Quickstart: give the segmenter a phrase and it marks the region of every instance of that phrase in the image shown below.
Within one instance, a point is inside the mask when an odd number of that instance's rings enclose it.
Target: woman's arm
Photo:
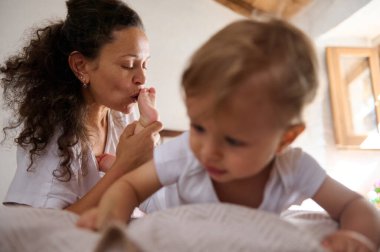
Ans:
[[[136,207],[155,192],[162,187],[162,186],[159,180],[153,160],[151,160],[140,167],[126,174],[110,187],[103,196],[97,209],[93,209],[83,214],[78,221],[78,226],[96,230],[102,229],[104,227],[109,223],[116,221],[120,221],[125,222],[129,219],[135,207]]]
[[[82,198],[75,203],[66,208],[66,210],[79,214],[81,214],[85,211],[98,205],[99,201],[106,190],[118,179],[128,172],[134,169],[145,162],[153,158],[154,139],[154,135],[159,133],[163,125],[159,122],[154,122],[138,133],[134,134],[136,123],[128,125],[120,137],[120,139],[116,153],[118,157],[112,167],[94,187]]]
[[[329,177],[327,177],[313,199],[330,214],[330,216],[339,222],[339,229],[346,232],[339,231],[335,234],[326,237],[325,242],[326,246],[340,247],[349,246],[361,246],[355,243],[356,241],[367,247],[372,247],[365,251],[371,251],[376,248],[377,250],[380,245],[380,217],[379,213],[370,203],[357,193],[352,191],[336,181]]]

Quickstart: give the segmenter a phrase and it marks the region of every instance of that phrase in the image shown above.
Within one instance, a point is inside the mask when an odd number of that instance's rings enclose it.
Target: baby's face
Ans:
[[[228,97],[227,101],[215,112],[214,107],[215,94],[209,93],[187,98],[186,103],[187,109],[191,124],[190,137],[190,142],[191,148],[197,158],[202,164],[213,180],[219,182],[230,182],[235,180],[248,179],[256,175],[269,166],[279,148],[280,143],[285,130],[278,126],[273,106],[262,92],[258,92],[257,88],[253,88],[246,85],[241,87]]]

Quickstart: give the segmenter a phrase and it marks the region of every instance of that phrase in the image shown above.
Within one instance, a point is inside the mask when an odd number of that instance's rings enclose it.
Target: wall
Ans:
[[[372,0],[314,0],[301,12],[299,12],[296,16],[292,18],[292,22],[296,24],[299,28],[305,31],[310,37],[317,38],[323,34],[349,17],[358,10],[370,2]]]
[[[380,0],[366,2],[364,1],[356,1],[352,4],[357,4],[362,3],[362,7],[357,11],[348,19],[340,23],[328,32],[317,37],[315,41],[318,54],[320,61],[320,84],[319,93],[316,100],[305,113],[307,120],[309,130],[301,137],[297,143],[301,145],[315,156],[316,156],[331,176],[335,178],[352,189],[366,195],[372,188],[373,183],[380,178],[380,166],[379,151],[338,149],[334,143],[334,136],[329,94],[329,84],[327,74],[325,52],[326,47],[332,46],[351,47],[371,47],[377,45],[377,41],[380,33],[380,24],[378,21],[378,12],[380,9]],[[345,9],[353,10],[355,8],[348,6],[350,3],[348,0]],[[328,12],[322,18],[329,19]],[[314,30],[311,26],[309,30]]]
[[[152,58],[150,64],[147,85],[154,85],[158,93],[157,107],[161,112],[161,118],[166,128],[177,129],[187,129],[188,123],[179,88],[181,74],[191,53],[213,33],[228,23],[241,17],[228,9],[221,6],[212,0],[198,0],[194,1],[180,0],[160,0],[158,5],[156,0],[129,0],[128,2],[141,16],[144,22],[149,39],[150,37]],[[346,180],[346,174],[352,174],[356,177],[364,176],[361,174],[371,174],[366,167],[373,167],[378,164],[375,157],[376,153],[337,150],[334,146],[326,77],[321,68],[321,86],[317,99],[306,111],[307,130],[296,143],[304,148],[317,158],[332,175],[337,174],[339,179],[354,189],[363,191],[362,182],[358,185]],[[0,31],[2,35],[0,42],[0,63],[23,44],[22,34],[25,34],[25,29],[48,18],[63,18],[65,14],[64,0],[17,0],[0,0]],[[295,17],[294,22],[310,33],[315,38],[368,2],[363,0],[347,0],[323,1],[319,0],[314,3],[314,12],[312,8],[305,14]],[[0,199],[4,197],[7,188],[15,171],[15,149],[10,140],[4,145],[0,146]],[[0,114],[0,126],[5,125],[7,113],[2,110]],[[319,54],[323,63],[323,46],[318,46]],[[324,11],[331,16],[325,19],[319,17]],[[340,10],[338,15],[334,16],[335,10]],[[348,173],[344,173],[346,166]],[[317,44],[322,42],[316,40]]]
[[[212,0],[199,0],[195,1],[177,0],[161,0],[159,5],[152,0],[130,0],[129,2],[141,15],[145,24],[147,33],[151,42],[151,52],[152,56],[147,84],[156,86],[158,93],[157,107],[161,113],[161,119],[164,123],[165,127],[172,129],[187,129],[188,122],[179,87],[181,74],[186,65],[187,60],[196,49],[212,34],[224,26],[232,21],[240,18],[240,16]]]

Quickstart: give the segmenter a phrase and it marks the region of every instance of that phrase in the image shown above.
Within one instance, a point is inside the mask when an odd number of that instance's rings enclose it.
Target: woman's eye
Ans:
[[[193,124],[191,124],[191,128],[196,132],[199,133],[203,133],[205,131],[203,127],[199,125]]]
[[[134,68],[133,65],[122,65],[122,68],[132,70]]]
[[[148,68],[148,64],[146,63],[144,63],[142,67],[143,67],[144,70],[147,70]]]
[[[225,137],[225,141],[231,146],[236,146],[236,147],[240,146],[244,146],[245,144],[245,143],[239,140],[237,140],[233,138],[229,137]]]

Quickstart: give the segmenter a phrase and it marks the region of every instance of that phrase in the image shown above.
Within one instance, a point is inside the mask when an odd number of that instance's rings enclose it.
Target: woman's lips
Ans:
[[[131,97],[131,98],[133,102],[137,102],[138,98],[138,94]]]
[[[133,102],[137,102],[139,94],[140,94],[140,91],[135,94],[131,96],[131,98]]]

